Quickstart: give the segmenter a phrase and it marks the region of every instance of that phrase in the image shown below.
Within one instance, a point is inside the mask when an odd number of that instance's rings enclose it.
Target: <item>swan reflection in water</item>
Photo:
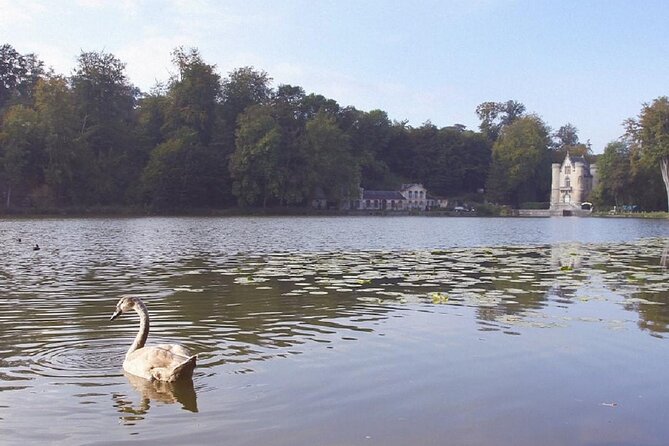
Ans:
[[[124,374],[133,388],[139,393],[140,398],[139,402],[135,402],[136,398],[131,395],[128,395],[118,392],[112,394],[114,405],[121,415],[120,418],[124,424],[133,425],[145,418],[151,407],[151,403],[166,404],[180,403],[183,409],[194,413],[198,412],[196,392],[193,383],[192,379],[183,379],[176,382],[168,382],[155,380],[151,381],[138,377],[124,371]]]

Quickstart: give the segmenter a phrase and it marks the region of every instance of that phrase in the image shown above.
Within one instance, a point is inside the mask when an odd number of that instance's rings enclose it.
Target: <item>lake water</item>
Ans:
[[[0,444],[134,444],[317,445],[668,445],[669,388],[666,384],[669,361],[669,220],[571,218],[523,219],[404,217],[259,218],[0,219]],[[148,306],[152,325],[148,343],[180,342],[199,355],[192,383],[152,383],[124,374],[120,365],[139,324],[135,314],[108,322],[117,301],[122,294],[140,295]]]

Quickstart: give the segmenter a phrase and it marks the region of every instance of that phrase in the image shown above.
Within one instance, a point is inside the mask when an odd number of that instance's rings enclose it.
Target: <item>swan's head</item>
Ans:
[[[134,310],[136,306],[141,305],[141,300],[137,297],[127,296],[123,296],[119,301],[116,306],[116,308],[110,319],[110,321],[115,319],[119,317],[123,313]]]

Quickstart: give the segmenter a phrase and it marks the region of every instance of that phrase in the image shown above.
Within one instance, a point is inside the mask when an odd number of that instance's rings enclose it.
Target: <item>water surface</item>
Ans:
[[[0,220],[0,290],[0,436],[2,443],[111,444],[132,441],[146,444],[313,445],[382,445],[431,444],[512,445],[667,444],[669,391],[664,384],[667,365],[669,222],[663,220],[555,219],[401,218],[354,217],[350,218],[181,218]],[[140,295],[150,308],[152,327],[149,343],[180,341],[200,355],[193,381],[176,385],[152,383],[123,374],[120,364],[138,326],[133,314],[108,322],[120,294]]]

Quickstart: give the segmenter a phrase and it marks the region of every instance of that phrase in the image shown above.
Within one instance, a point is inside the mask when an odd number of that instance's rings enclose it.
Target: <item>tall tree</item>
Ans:
[[[485,102],[476,107],[476,113],[481,121],[480,126],[481,130],[489,140],[494,141],[498,138],[503,127],[510,125],[516,120],[523,116],[525,112],[525,106],[521,103],[513,100],[509,100],[505,102]]]
[[[597,188],[595,195],[601,204],[605,204],[612,203],[618,206],[627,203],[631,192],[631,182],[632,174],[630,160],[630,153],[629,146],[623,142],[618,141],[610,143],[606,146],[604,152],[598,159],[597,164],[599,179]]]
[[[3,117],[2,131],[0,135],[0,174],[3,180],[5,192],[5,207],[9,209],[12,205],[12,197],[15,191],[26,178],[25,172],[31,152],[36,145],[38,125],[37,116],[33,110],[22,105],[16,105],[9,108]]]
[[[160,144],[153,150],[143,175],[144,199],[157,208],[188,208],[221,205],[230,188],[226,163],[229,150],[220,140],[221,129],[219,111],[221,92],[220,76],[215,72],[215,66],[205,63],[197,49],[176,48],[173,52],[173,62],[178,71],[170,81],[166,92],[158,91],[141,101],[143,109],[139,112],[142,134]]]
[[[23,55],[19,53],[9,44],[4,44],[0,46],[0,110],[12,100],[19,103],[26,104],[30,101],[33,91],[38,79],[44,74],[43,63],[33,54],[27,54]]]
[[[355,110],[354,119],[346,132],[349,137],[352,148],[359,160],[362,170],[362,188],[377,188],[396,187],[390,177],[389,168],[383,157],[388,148],[392,135],[392,124],[385,112],[377,109],[366,112]]]
[[[566,123],[553,133],[553,140],[552,147],[553,151],[552,158],[552,162],[561,163],[564,159],[567,153],[577,156],[592,157],[592,154],[589,142],[585,144],[579,142],[578,129],[570,123]]]
[[[223,202],[224,196],[220,180],[222,160],[220,154],[211,148],[200,144],[196,136],[191,132],[185,130],[180,134],[176,134],[155,148],[151,153],[149,161],[142,175],[142,181],[144,193],[144,200],[155,209],[168,210],[178,210],[220,206]]]
[[[284,178],[279,168],[282,134],[281,129],[272,114],[270,106],[255,106],[249,108],[240,116],[237,134],[236,150],[231,158],[230,169],[234,182],[233,191],[242,206],[262,204],[263,208],[267,206],[268,200],[279,199],[282,188],[281,184]]]
[[[147,94],[145,94],[138,100],[136,117],[137,127],[137,135],[138,141],[144,152],[148,152],[161,143],[165,141],[167,135],[171,129],[169,125],[166,125],[168,110],[170,106],[169,98],[165,92],[158,88]]]
[[[222,82],[222,117],[225,123],[226,129],[227,142],[231,148],[234,146],[235,131],[238,117],[248,106],[264,104],[268,102],[272,94],[271,85],[272,80],[266,72],[261,70],[255,70],[253,67],[247,66],[232,71]]]
[[[76,112],[75,99],[65,78],[58,76],[52,76],[40,81],[37,85],[35,96],[35,106],[43,136],[43,146],[45,154],[45,158],[43,167],[45,188],[40,195],[41,205],[52,206],[70,205],[93,202],[94,198],[90,196],[92,180],[90,168],[88,166],[94,162],[92,155],[88,152],[83,151],[81,142],[79,138],[79,122]]]
[[[307,189],[313,194],[319,187],[330,201],[340,201],[356,196],[360,181],[360,171],[359,160],[352,152],[348,136],[339,128],[335,117],[321,111],[306,124],[305,147],[308,166]]]
[[[558,148],[569,146],[574,146],[579,143],[578,130],[573,124],[567,123],[559,128],[554,134],[555,143]]]
[[[123,202],[125,193],[131,181],[135,180],[139,172],[134,162],[136,146],[133,139],[134,108],[138,91],[129,81],[125,74],[125,64],[113,55],[105,52],[82,52],[79,57],[77,67],[71,78],[72,85],[81,122],[81,139],[85,148],[92,153],[94,161],[92,168],[95,180],[93,184],[95,200],[100,204],[117,204]]]
[[[215,71],[215,66],[204,62],[198,50],[193,48],[188,50],[179,47],[173,51],[173,62],[178,70],[178,74],[172,78],[169,88],[169,105],[166,118],[170,130],[180,132],[186,127],[195,132],[201,144],[208,145],[212,139],[216,123],[216,108],[221,95],[221,82],[220,77]]]
[[[649,164],[659,166],[665,188],[668,209],[669,207],[669,97],[663,96],[656,99],[651,104],[644,104],[637,119],[629,119],[625,122],[626,126],[626,135],[631,143],[634,150],[639,151],[642,159]]]
[[[487,192],[493,200],[507,202],[515,206],[524,201],[546,201],[550,182],[550,130],[541,119],[534,115],[528,115],[516,120],[511,124],[505,127],[493,147],[491,171],[488,180]]]
[[[485,188],[485,184],[491,162],[492,154],[492,146],[488,140],[480,133],[471,131],[464,131],[461,133],[463,140],[463,170],[462,191],[471,193],[476,192]]]
[[[279,202],[283,205],[292,205],[302,203],[309,192],[305,190],[306,174],[306,161],[302,143],[306,129],[306,123],[310,116],[305,103],[307,97],[301,87],[283,84],[278,87],[272,98],[271,103],[272,114],[281,131],[281,143],[278,151],[277,168],[279,172],[280,182]]]

